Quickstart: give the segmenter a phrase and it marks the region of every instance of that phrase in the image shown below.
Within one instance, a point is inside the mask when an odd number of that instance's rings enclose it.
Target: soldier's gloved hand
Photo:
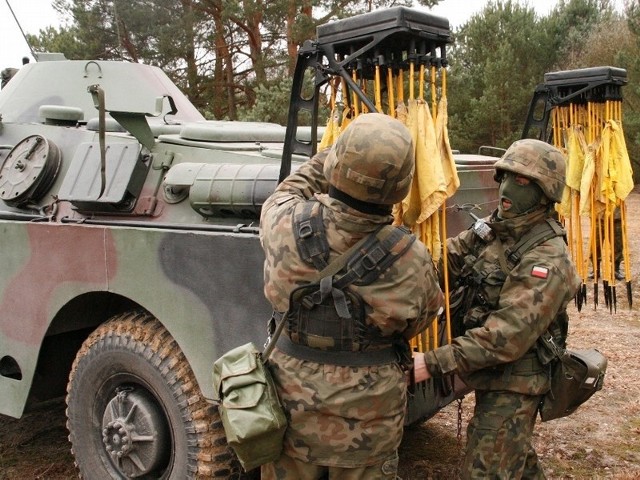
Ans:
[[[432,377],[431,376],[427,368],[424,354],[420,352],[413,352],[414,367],[412,371],[415,383],[424,381]]]

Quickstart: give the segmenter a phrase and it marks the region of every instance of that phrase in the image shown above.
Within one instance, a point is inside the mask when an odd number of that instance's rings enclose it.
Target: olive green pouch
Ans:
[[[219,403],[219,411],[229,446],[234,450],[243,468],[247,471],[277,459],[281,454],[287,422],[268,366],[263,363],[262,355],[251,342],[225,353],[215,362],[213,368],[213,387]]]
[[[585,350],[567,350],[557,351],[558,359],[552,364],[551,381],[551,389],[543,398],[539,411],[543,422],[570,415],[581,405],[589,399],[593,394],[602,389],[607,366],[607,358],[595,348]]]

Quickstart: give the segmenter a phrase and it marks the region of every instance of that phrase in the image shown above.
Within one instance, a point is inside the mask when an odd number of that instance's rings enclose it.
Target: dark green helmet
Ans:
[[[414,147],[410,133],[403,123],[385,114],[370,113],[361,115],[351,122],[341,134],[331,149],[325,162],[324,175],[333,187],[360,201],[383,205],[390,205],[400,202],[409,192],[414,170]]]
[[[565,183],[565,157],[559,149],[545,142],[534,139],[523,139],[513,143],[504,154],[494,165],[496,172],[494,177],[496,181],[500,181],[502,171],[508,171],[516,173],[533,180],[550,200],[557,202],[561,202]]]

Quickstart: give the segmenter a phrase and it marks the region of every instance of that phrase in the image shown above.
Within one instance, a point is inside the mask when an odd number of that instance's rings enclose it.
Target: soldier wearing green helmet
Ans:
[[[347,288],[363,300],[365,316],[356,336],[348,321],[336,328],[313,307],[303,319],[291,314],[284,318],[288,323],[269,360],[277,390],[289,421],[281,457],[275,462],[261,466],[262,479],[311,479],[334,478],[367,479],[396,479],[398,461],[397,452],[402,436],[406,403],[406,375],[396,353],[385,359],[378,358],[392,344],[403,343],[409,366],[408,340],[426,328],[442,307],[443,297],[431,258],[425,246],[403,233],[402,240],[392,249],[400,248],[396,261],[370,284],[350,284]],[[295,238],[302,233],[296,218],[308,207],[325,230],[319,237],[327,244],[325,263],[330,264],[362,239],[392,223],[391,207],[408,193],[414,169],[414,149],[410,134],[402,123],[386,115],[371,113],[359,116],[350,123],[331,148],[318,153],[282,182],[263,206],[261,220],[261,239],[265,254],[265,294],[276,312],[286,312],[295,301],[291,291],[309,283],[318,273],[317,256],[307,256]],[[323,252],[321,241],[317,250]]]
[[[557,203],[561,202],[565,184],[565,162],[564,155],[555,147],[539,140],[531,139],[515,141],[501,158],[494,165],[496,172],[495,178],[499,183],[503,175],[507,172],[529,178],[543,192],[547,199]]]
[[[554,358],[540,338],[549,331],[557,345],[565,346],[568,327],[567,304],[573,299],[581,284],[564,239],[564,230],[554,218],[554,204],[560,201],[564,186],[565,162],[563,154],[553,146],[539,140],[525,139],[514,142],[495,166],[495,179],[500,183],[498,208],[488,217],[479,221],[484,228],[475,227],[447,240],[448,273],[452,295],[466,307],[454,311],[452,321],[460,334],[449,344],[424,354],[414,354],[414,373],[416,380],[458,374],[475,392],[476,403],[473,417],[468,425],[466,450],[461,478],[523,478],[532,479],[545,478],[531,443],[532,434],[541,400],[550,387],[549,364]]]

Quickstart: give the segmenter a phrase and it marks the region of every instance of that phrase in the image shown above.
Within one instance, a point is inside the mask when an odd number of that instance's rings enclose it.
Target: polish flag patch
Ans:
[[[531,275],[535,277],[545,279],[548,277],[549,269],[545,267],[539,266],[534,266],[531,272]]]

